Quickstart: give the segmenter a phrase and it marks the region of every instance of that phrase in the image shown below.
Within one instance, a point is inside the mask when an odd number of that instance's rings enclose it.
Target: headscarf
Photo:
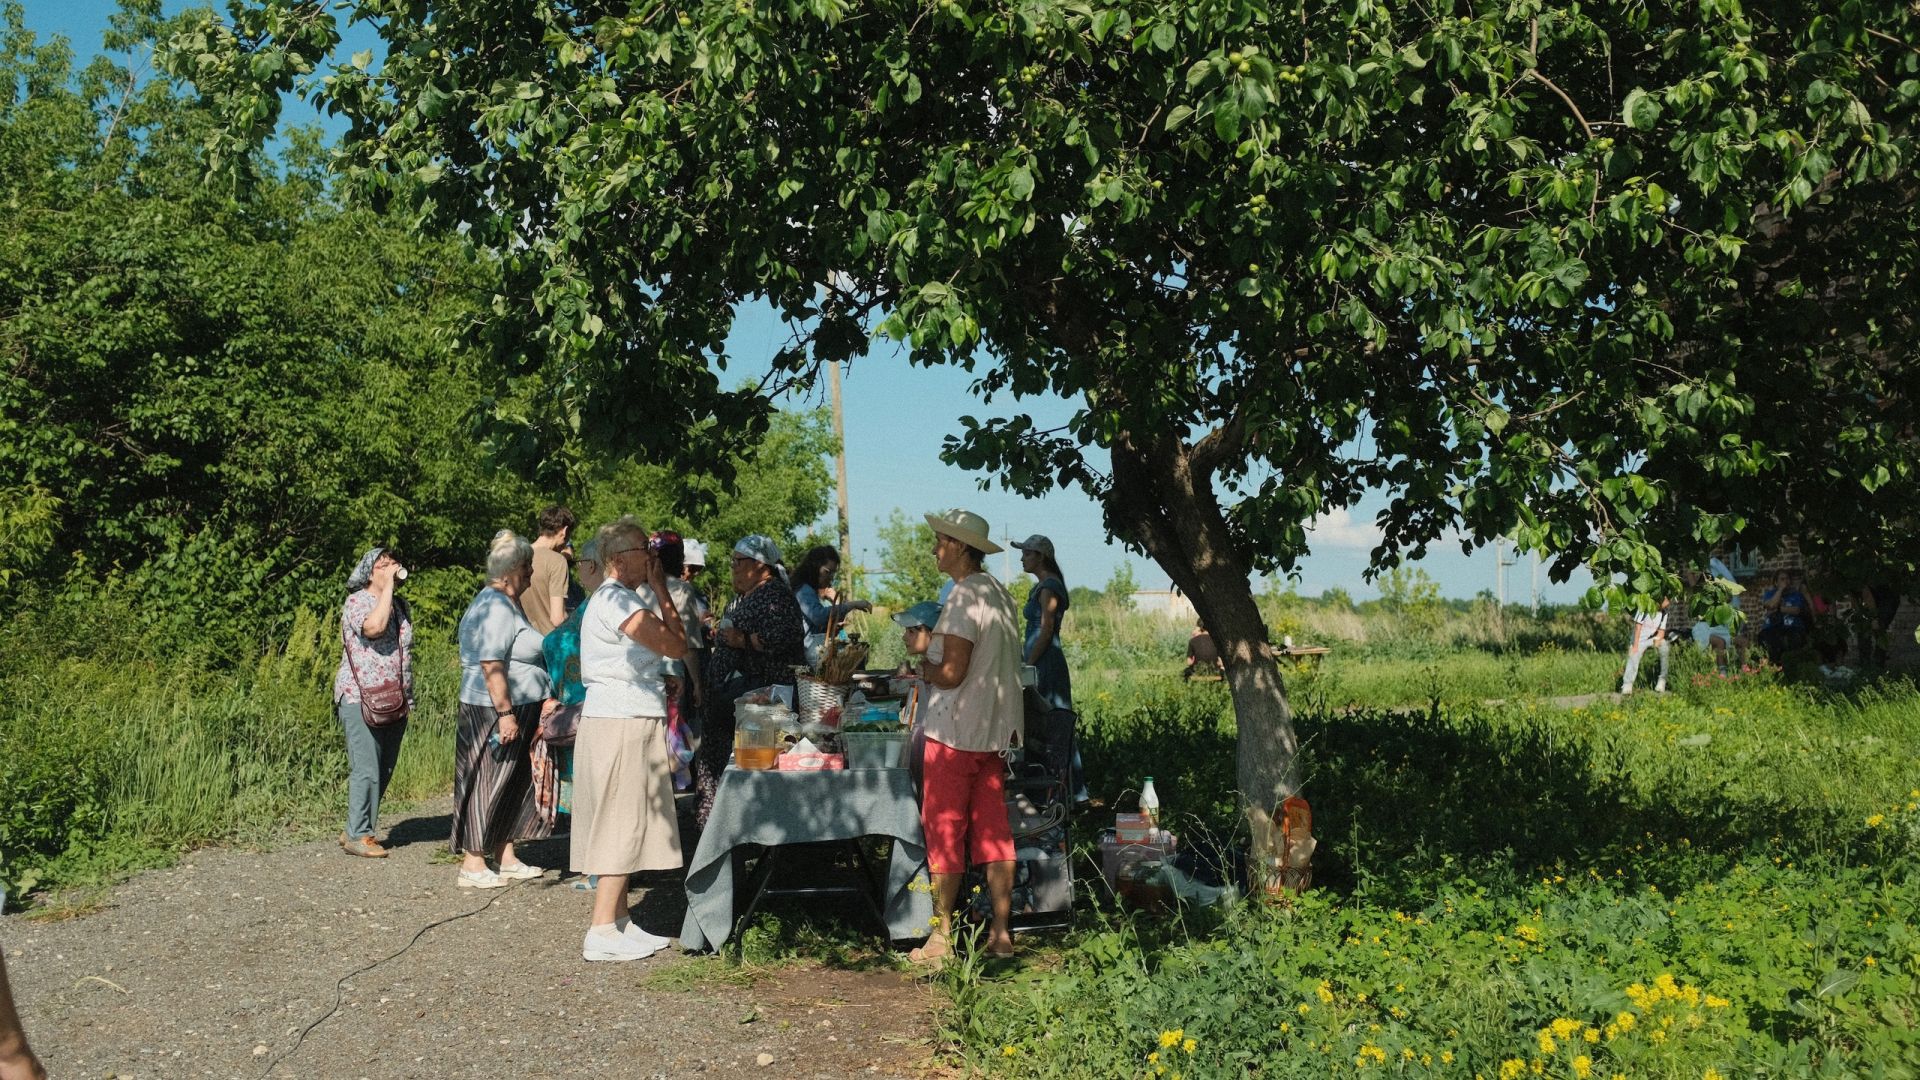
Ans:
[[[373,568],[379,558],[387,550],[382,547],[374,547],[367,551],[347,578],[346,587],[350,593],[366,588],[370,585]]]

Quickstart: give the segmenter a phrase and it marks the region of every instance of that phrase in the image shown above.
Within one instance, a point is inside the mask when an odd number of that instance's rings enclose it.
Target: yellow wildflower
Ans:
[[[1152,1051],[1147,1056],[1147,1060],[1150,1064],[1158,1062],[1160,1056],[1158,1051]]]
[[[1197,1041],[1192,1038],[1186,1038],[1182,1044],[1182,1049],[1184,1053],[1190,1055],[1195,1052],[1197,1045]]]
[[[1727,1007],[1731,1000],[1708,993],[1704,999],[1704,1004],[1709,1008],[1722,1008]]]
[[[1499,1075],[1500,1080],[1516,1080],[1523,1075],[1526,1069],[1526,1064],[1522,1059],[1512,1058],[1502,1062]]]
[[[1638,1018],[1632,1012],[1622,1011],[1615,1016],[1614,1024],[1623,1032],[1633,1030]]]
[[[1306,1003],[1301,1003],[1297,1008],[1298,1013],[1301,1015],[1306,1015],[1310,1012],[1311,1006]]]
[[[1568,1039],[1579,1031],[1583,1025],[1578,1021],[1567,1018],[1558,1018],[1553,1021],[1550,1027],[1555,1037],[1562,1039]]]
[[[1160,1032],[1159,1045],[1163,1048],[1172,1048],[1180,1043],[1184,1035],[1183,1029],[1178,1028]]]
[[[1674,977],[1670,974],[1664,973],[1654,979],[1654,988],[1659,991],[1661,995],[1670,998],[1680,996]]]
[[[1877,959],[1871,955],[1864,958],[1863,963],[1867,966],[1877,966]]]
[[[1704,1072],[1702,1076],[1702,1080],[1722,1080],[1721,1074],[1714,1067],[1708,1067]]]
[[[1317,995],[1322,1003],[1330,1003],[1335,999],[1328,981],[1322,980],[1319,984],[1316,991]]]
[[[1359,1050],[1356,1060],[1357,1065],[1365,1066],[1369,1063],[1382,1064],[1386,1061],[1386,1055],[1384,1049],[1369,1043],[1363,1045]]]
[[[1871,828],[1878,828],[1884,825],[1885,821],[1884,814],[1876,813],[1865,818],[1865,824]]]
[[[1539,931],[1531,926],[1523,924],[1515,928],[1515,936],[1529,943],[1537,943],[1540,938]]]
[[[1451,1064],[1455,1057],[1450,1049],[1442,1052],[1440,1059],[1443,1064]]]
[[[1587,1043],[1591,1044],[1598,1043],[1601,1038],[1601,1033],[1599,1029],[1590,1026],[1583,1029],[1582,1036]]]
[[[1572,1067],[1576,1077],[1580,1080],[1588,1080],[1592,1073],[1592,1061],[1587,1055],[1580,1055],[1573,1059]]]
[[[1554,1055],[1557,1051],[1557,1045],[1550,1031],[1542,1028],[1537,1035],[1537,1043],[1541,1052],[1546,1055]]]
[[[1010,1044],[1003,1045],[1002,1052],[1003,1056],[1010,1058],[1016,1056],[1018,1052],[1018,1048]]]

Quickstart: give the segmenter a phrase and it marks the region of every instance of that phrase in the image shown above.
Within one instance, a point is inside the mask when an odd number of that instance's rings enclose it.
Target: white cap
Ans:
[[[698,540],[686,539],[683,542],[683,561],[685,565],[703,567],[707,565],[704,544]]]

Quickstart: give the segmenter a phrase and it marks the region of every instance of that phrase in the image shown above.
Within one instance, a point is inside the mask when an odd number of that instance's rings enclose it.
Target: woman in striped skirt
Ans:
[[[527,621],[518,600],[531,578],[532,545],[507,529],[494,536],[487,559],[488,584],[479,592],[460,621],[458,635],[462,674],[456,750],[452,846],[464,859],[455,884],[470,888],[499,888],[515,880],[538,878],[545,870],[523,863],[513,850],[515,841],[544,838],[550,831],[536,808],[529,751],[549,685],[540,633]],[[488,868],[488,857],[497,857],[498,870]]]

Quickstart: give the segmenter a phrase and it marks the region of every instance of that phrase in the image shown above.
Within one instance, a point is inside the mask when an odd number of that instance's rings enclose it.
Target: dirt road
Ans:
[[[721,961],[669,953],[627,964],[584,964],[579,953],[588,898],[553,875],[488,893],[454,887],[455,868],[444,861],[448,805],[440,802],[409,811],[391,830],[392,858],[352,859],[325,841],[268,852],[206,850],[120,885],[102,910],[64,921],[0,918],[0,937],[31,1038],[53,1077],[660,1077],[750,1075],[793,1077],[920,1076],[927,1069],[934,990],[900,974],[795,967],[743,988],[719,980]],[[685,901],[676,876],[656,874],[633,893],[638,921],[656,934],[677,935]],[[565,839],[528,845],[523,855],[536,865],[564,865]]]

